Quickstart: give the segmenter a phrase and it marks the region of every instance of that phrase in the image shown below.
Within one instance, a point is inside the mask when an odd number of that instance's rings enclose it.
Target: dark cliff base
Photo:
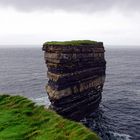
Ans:
[[[52,103],[51,108],[55,110],[56,110],[57,113],[69,119],[75,120],[78,121],[82,119],[95,111],[99,106],[101,99],[101,92],[97,91],[93,90],[95,91],[89,92],[88,91],[81,94],[71,95],[67,97],[65,97],[57,101],[53,102]]]
[[[46,109],[42,106],[37,106],[31,101],[25,98],[19,96],[15,96],[1,95],[0,98],[0,140],[99,140],[99,137],[81,124],[80,123],[76,123],[72,121],[67,120],[58,115],[53,111]]]

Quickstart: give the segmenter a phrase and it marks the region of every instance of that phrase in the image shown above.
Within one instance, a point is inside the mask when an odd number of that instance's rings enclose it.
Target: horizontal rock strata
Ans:
[[[101,94],[105,78],[105,73],[106,63],[104,57],[104,49],[103,44],[102,42],[86,41],[74,41],[70,42],[66,42],[68,43],[62,42],[49,42],[44,44],[43,47],[45,61],[47,65],[48,69],[48,70],[47,74],[49,79],[48,83],[46,87],[47,93],[52,104],[53,109],[55,109],[58,113],[67,117],[77,119],[79,115],[82,116],[91,110],[93,110],[92,111],[98,107],[101,100]]]

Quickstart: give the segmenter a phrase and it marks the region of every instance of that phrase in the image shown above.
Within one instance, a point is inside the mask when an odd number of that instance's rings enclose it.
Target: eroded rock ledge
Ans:
[[[94,111],[98,107],[101,100],[101,94],[105,78],[105,72],[106,64],[105,60],[104,55],[105,50],[102,42],[98,42],[86,40],[77,41],[55,42],[48,42],[44,43],[43,48],[45,61],[47,65],[48,69],[47,73],[49,80],[46,89],[53,108],[55,110],[60,114],[69,118],[75,119],[79,119],[83,116],[89,112]]]

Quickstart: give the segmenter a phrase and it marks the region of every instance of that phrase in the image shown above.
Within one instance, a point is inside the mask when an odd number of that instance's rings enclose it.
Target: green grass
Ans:
[[[92,45],[98,43],[96,41],[86,40],[73,40],[71,41],[57,41],[47,42],[43,44],[46,45],[60,45],[69,46],[73,46],[86,45]]]
[[[34,104],[34,103],[26,98],[18,96],[1,95],[0,98],[0,140],[99,140],[99,137],[81,124],[76,122],[75,122],[65,119],[58,115],[54,112],[48,109],[45,109],[44,106],[38,106]]]

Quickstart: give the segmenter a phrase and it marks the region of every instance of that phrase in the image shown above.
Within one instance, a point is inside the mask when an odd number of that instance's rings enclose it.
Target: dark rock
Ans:
[[[85,45],[84,43],[79,44],[80,40],[79,42],[78,40],[78,45],[73,45],[70,41],[66,46],[64,42],[62,42],[62,44],[58,42],[56,44],[50,43],[45,43],[43,46],[44,56],[48,69],[48,76],[49,80],[47,85],[46,87],[47,93],[51,102],[51,107],[55,110],[60,114],[66,117],[78,120],[85,116],[87,113],[92,112],[98,107],[101,100],[101,94],[105,78],[106,60],[105,62],[104,55],[104,51],[105,53],[104,47],[102,42],[91,42],[91,44],[86,41]]]

